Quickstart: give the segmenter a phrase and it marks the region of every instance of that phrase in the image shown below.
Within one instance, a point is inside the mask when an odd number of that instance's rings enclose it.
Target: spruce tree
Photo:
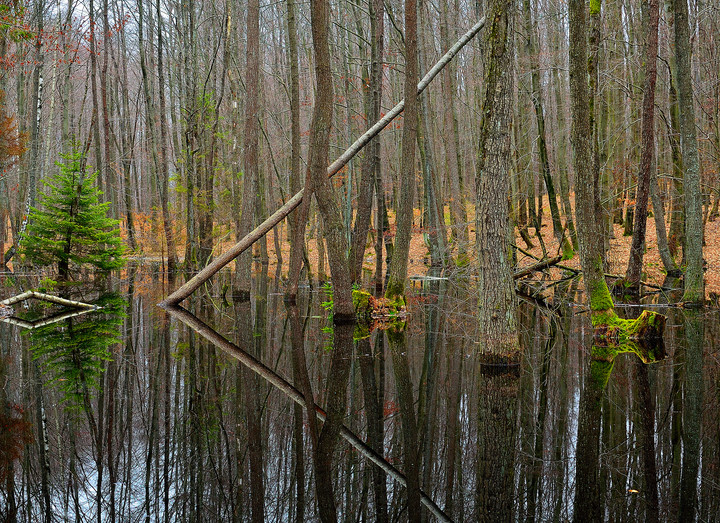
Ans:
[[[45,193],[40,199],[39,208],[32,208],[27,229],[20,242],[20,250],[28,262],[40,267],[58,264],[59,279],[67,280],[71,269],[76,270],[88,265],[104,271],[120,268],[126,263],[123,258],[124,248],[120,235],[119,221],[107,217],[109,203],[100,203],[99,197],[103,194],[94,184],[98,172],[91,173],[84,165],[82,153],[75,148],[69,153],[61,156],[65,162],[57,162],[60,171],[48,181]]]

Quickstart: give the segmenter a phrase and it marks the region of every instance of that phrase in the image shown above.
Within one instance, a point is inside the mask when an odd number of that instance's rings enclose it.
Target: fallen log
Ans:
[[[530,266],[514,273],[513,275],[513,279],[519,279],[531,274],[535,272],[541,271],[556,265],[563,259],[561,254],[552,258],[542,260],[537,263]]]
[[[177,305],[185,299],[215,274],[261,238],[298,206],[302,200],[304,188],[297,193],[273,214],[231,248],[218,257],[159,304],[161,306]],[[330,178],[338,172],[366,145],[397,116],[404,110],[404,100],[402,100],[382,118],[358,139],[328,167],[327,173]],[[482,28],[485,23],[485,16],[466,33],[445,54],[428,72],[417,85],[417,92],[419,96],[433,79],[450,61]]]

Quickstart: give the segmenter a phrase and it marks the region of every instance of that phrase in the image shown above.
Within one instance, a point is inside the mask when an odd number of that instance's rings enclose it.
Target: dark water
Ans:
[[[518,313],[524,359],[518,368],[479,366],[473,295],[467,283],[441,280],[414,283],[409,304],[411,314],[403,333],[373,329],[369,336],[354,327],[333,327],[320,303],[327,299],[323,291],[306,289],[296,308],[283,305],[281,282],[258,276],[251,303],[229,304],[221,298],[222,276],[204,296],[184,302],[185,310],[167,312],[155,306],[168,291],[168,284],[149,271],[131,270],[125,279],[64,291],[65,295],[103,308],[66,318],[69,309],[32,300],[28,307],[15,303],[15,316],[36,323],[47,317],[60,320],[31,328],[1,323],[0,521],[247,521],[314,521],[322,515],[344,521],[411,520],[524,521],[720,521],[720,352],[718,310],[690,312],[657,304],[669,297],[656,296],[651,307],[667,315],[664,351],[625,346],[620,349],[593,347],[589,319],[570,283],[545,304],[521,301]],[[39,282],[3,277],[0,288],[2,299],[18,294]],[[628,317],[640,312],[637,307],[621,309]],[[306,400],[312,396],[324,421]]]

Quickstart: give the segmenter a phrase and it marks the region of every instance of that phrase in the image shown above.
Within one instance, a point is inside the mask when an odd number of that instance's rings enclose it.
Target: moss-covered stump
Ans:
[[[594,340],[620,344],[631,342],[650,342],[662,339],[666,319],[663,315],[653,311],[644,310],[637,319],[623,319],[618,317],[613,309],[603,311],[592,311],[592,324],[594,328]]]
[[[355,340],[363,339],[369,336],[372,331],[376,329],[383,330],[391,329],[400,332],[404,329],[407,316],[405,305],[403,299],[397,300],[385,298],[377,298],[365,291],[361,290],[353,290],[353,302],[357,320],[357,324],[354,335]]]
[[[353,303],[358,321],[380,320],[384,319],[405,318],[407,314],[404,300],[400,297],[396,299],[386,298],[377,298],[365,291],[359,290],[353,290]]]

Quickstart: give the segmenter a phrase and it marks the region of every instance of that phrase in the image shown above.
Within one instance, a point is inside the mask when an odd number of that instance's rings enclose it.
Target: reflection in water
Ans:
[[[420,520],[617,521],[719,520],[720,508],[720,376],[718,364],[719,312],[688,313],[665,307],[667,359],[651,364],[663,354],[643,347],[592,347],[588,319],[568,304],[579,300],[569,292],[565,301],[520,307],[522,366],[503,369],[477,365],[473,300],[453,282],[424,281],[409,299],[411,314],[403,333],[372,332],[368,338],[353,341],[345,330],[331,326],[316,294],[299,295],[298,307],[283,307],[280,282],[256,280],[252,301],[219,307],[208,300],[188,301],[187,310],[164,311],[154,307],[163,291],[139,271],[123,283],[127,304],[116,326],[111,352],[86,401],[73,395],[79,408],[68,409],[60,371],[31,358],[31,334],[21,335],[19,326],[0,325],[2,404],[17,428],[0,465],[0,521],[179,521],[308,521],[333,518],[344,521],[409,521],[419,513]],[[55,336],[80,333],[91,313],[54,324]],[[220,296],[220,282],[210,296]]]
[[[301,392],[271,369],[246,352],[236,345],[232,344],[201,320],[196,317],[182,307],[171,306],[166,309],[169,314],[178,319],[198,334],[239,361],[249,369],[256,373],[289,397],[298,404],[305,405],[305,397]],[[344,425],[334,425],[326,437],[329,441],[324,448],[320,446],[320,438],[322,431],[318,437],[318,454],[322,448],[327,453],[319,458],[325,460],[329,459],[335,444],[332,438],[338,434],[369,460],[382,469],[401,485],[407,486],[408,482],[404,475],[381,456],[376,453],[364,442]],[[341,410],[336,406],[327,408],[330,414],[315,404],[313,408],[317,417],[324,422],[337,423],[338,412],[342,410],[344,416],[344,406]],[[429,497],[421,492],[421,500],[435,516],[444,521],[448,519]],[[341,342],[346,344],[348,339],[352,341],[352,326],[344,326],[336,325],[333,333],[340,336]],[[338,395],[338,387],[332,386],[327,390]],[[347,358],[347,349],[342,349],[339,353],[343,358]],[[329,403],[336,397],[328,394]],[[336,367],[343,366],[340,362]],[[341,376],[344,371],[340,369]]]
[[[641,360],[643,365],[665,359],[664,345],[648,346],[631,342],[620,345],[592,345],[589,369],[581,395],[579,411],[579,422],[576,458],[576,482],[573,520],[577,522],[597,522],[605,520],[605,516],[601,500],[602,490],[600,486],[600,448],[603,395],[618,356],[623,353],[633,353]],[[649,441],[653,439],[652,420],[650,434],[645,434],[645,445],[649,447],[652,466],[647,462],[648,456],[644,453],[644,467],[646,474],[652,472],[652,483],[656,480],[654,473],[654,444]],[[648,498],[652,504],[658,496],[650,494]],[[657,509],[654,505],[648,512],[653,515]],[[646,400],[649,393],[645,391]],[[652,519],[651,515],[645,518]]]

